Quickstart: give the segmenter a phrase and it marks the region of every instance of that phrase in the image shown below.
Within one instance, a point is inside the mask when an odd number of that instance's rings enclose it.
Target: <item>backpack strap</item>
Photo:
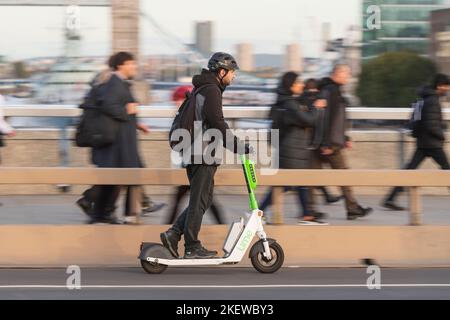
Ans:
[[[208,87],[212,87],[213,86],[218,88],[219,89],[216,84],[213,84],[209,83],[211,84],[206,84],[197,88],[192,92],[191,97],[194,97],[192,98],[196,99],[196,95],[200,93],[200,91]],[[194,120],[195,118],[195,109],[194,111]],[[203,110],[202,113],[202,118],[204,118],[203,114]],[[193,106],[196,107],[196,105]],[[204,120],[202,119],[201,119],[202,121]]]

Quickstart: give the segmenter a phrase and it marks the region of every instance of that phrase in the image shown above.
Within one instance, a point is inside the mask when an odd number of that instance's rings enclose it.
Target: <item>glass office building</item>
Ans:
[[[384,52],[397,51],[413,51],[425,56],[429,55],[430,37],[430,12],[432,11],[450,7],[450,0],[363,0],[363,20],[362,24],[363,28],[363,34],[362,57],[366,60],[375,57]],[[368,23],[371,15],[367,13],[367,8],[372,5],[376,5],[380,8],[381,20],[381,28],[370,30]]]

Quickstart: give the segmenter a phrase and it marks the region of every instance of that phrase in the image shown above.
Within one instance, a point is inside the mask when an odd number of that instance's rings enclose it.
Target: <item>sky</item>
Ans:
[[[151,15],[163,29],[175,36],[183,43],[192,43],[194,39],[194,22],[209,20],[214,21],[214,45],[213,50],[234,52],[235,43],[248,42],[252,44],[255,53],[282,53],[284,45],[294,42],[300,43],[304,56],[317,56],[319,52],[322,22],[331,23],[331,37],[344,37],[349,25],[360,25],[360,0],[347,0],[343,1],[329,0],[229,0],[219,3],[209,0],[158,0],[141,0],[141,10],[145,13]],[[61,55],[64,51],[63,30],[65,7],[0,7],[0,55],[4,55],[11,61],[25,58]],[[110,8],[81,7],[82,53],[88,55],[109,55],[111,46]],[[147,20],[140,19],[140,34],[141,54],[175,53],[180,47],[169,42],[157,32]]]

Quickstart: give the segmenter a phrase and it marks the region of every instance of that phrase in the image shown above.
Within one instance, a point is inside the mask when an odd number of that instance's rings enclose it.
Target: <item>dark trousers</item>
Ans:
[[[120,194],[120,190],[121,190],[120,186],[108,185],[97,185],[90,189],[90,190],[94,189],[94,191],[89,192],[89,196],[96,196],[94,203],[94,213],[98,218],[110,216],[115,210],[115,204]]]
[[[297,186],[299,187],[289,187],[287,186],[283,188],[283,191],[286,192],[291,190],[295,190],[297,192],[299,204],[300,204],[302,208],[303,216],[307,216],[311,215],[311,213],[309,209],[308,200],[308,189],[309,188]],[[272,205],[272,202],[273,186],[265,196],[260,207],[260,208],[263,212],[267,207]]]
[[[343,153],[340,149],[336,149],[331,155],[326,156],[321,154],[319,150],[313,152],[312,169],[322,169],[322,163],[328,163],[332,169],[348,169],[347,163]],[[358,203],[354,197],[353,192],[351,187],[345,186],[346,187],[341,187],[342,193],[345,199],[346,211],[352,211],[358,209]],[[311,206],[315,204],[313,192],[311,188],[310,197]]]
[[[173,200],[173,206],[171,210],[168,212],[170,212],[166,224],[173,224],[175,221],[178,211],[178,209],[180,202],[183,198],[189,191],[190,187],[186,185],[178,187]],[[211,204],[210,209],[218,225],[219,224],[223,224],[225,223],[222,215],[220,207],[217,203],[218,202],[213,201]]]
[[[116,203],[119,197],[122,186],[106,185],[96,185],[89,189],[82,194],[94,203],[94,212],[97,217],[108,217],[115,211],[116,207]],[[136,212],[132,212],[131,194],[131,186],[126,186],[126,194],[124,212],[124,216],[134,216]]]
[[[403,169],[409,170],[413,170],[419,167],[419,166],[426,158],[430,157],[442,168],[440,169],[449,170],[450,166],[446,154],[442,148],[423,149],[417,148],[411,160]],[[389,201],[394,201],[398,194],[404,191],[404,187],[394,187],[390,192],[386,200]]]
[[[180,234],[184,234],[185,246],[186,250],[198,248],[201,246],[198,236],[205,211],[210,207],[213,199],[214,181],[214,176],[217,170],[217,166],[199,165],[189,165],[186,169],[190,185],[190,192],[189,205],[178,218],[171,229]]]

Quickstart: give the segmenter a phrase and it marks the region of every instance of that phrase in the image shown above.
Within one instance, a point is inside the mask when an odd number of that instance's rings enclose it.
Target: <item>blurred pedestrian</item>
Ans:
[[[77,204],[82,210],[86,214],[90,217],[95,216],[94,207],[95,202],[101,194],[99,192],[101,188],[97,186],[94,186],[84,191],[81,198],[77,200]],[[98,73],[91,82],[90,84],[92,88],[101,86],[108,82],[113,74],[114,70],[115,60],[118,54],[112,54],[108,61],[108,68]],[[157,203],[151,200],[149,196],[145,194],[145,191],[143,187],[141,187],[142,191],[142,214],[152,213],[158,211],[166,205],[165,203]],[[89,99],[92,98],[88,96],[84,99]],[[88,95],[92,92],[90,91]]]
[[[348,103],[342,94],[341,87],[349,82],[351,75],[351,71],[348,65],[342,64],[336,64],[333,69],[330,77],[324,78],[321,82],[319,86],[321,97],[326,100],[327,105],[323,130],[323,135],[318,144],[315,152],[313,152],[313,167],[317,169],[321,168],[322,163],[328,163],[334,169],[348,169],[347,162],[343,150],[352,148],[352,143],[350,139],[346,134],[346,121],[347,123],[346,108]],[[371,212],[373,208],[367,207],[365,208],[359,205],[353,194],[352,188],[348,187],[340,187],[344,196],[347,213],[347,219],[352,220],[363,217]]]
[[[3,136],[14,137],[16,133],[14,129],[5,121],[3,111],[3,105],[5,104],[5,100],[3,96],[1,94],[0,96],[0,147],[4,147],[5,145],[4,141]],[[1,162],[1,155],[0,157],[0,164]],[[2,203],[0,203],[1,207]]]
[[[450,81],[448,76],[444,74],[437,74],[434,79],[432,85],[423,87],[419,94],[422,105],[419,116],[413,130],[412,134],[416,139],[416,149],[409,163],[403,169],[412,170],[418,168],[421,163],[427,158],[432,158],[443,170],[449,170],[450,166],[446,154],[444,150],[445,134],[446,125],[442,116],[441,100],[445,97],[450,90]],[[390,192],[381,205],[389,210],[402,210],[406,209],[395,203],[396,197],[403,191],[403,187],[395,187]]]
[[[137,65],[133,55],[127,52],[120,52],[116,54],[113,63],[113,73],[107,82],[100,89],[98,108],[103,113],[115,120],[116,128],[116,138],[113,143],[103,147],[97,148],[92,148],[92,159],[94,164],[102,168],[142,168],[142,163],[138,150],[137,129],[148,133],[148,128],[143,124],[137,123],[137,110],[138,104],[132,94],[129,80],[133,79],[137,74]],[[105,186],[96,186],[97,190],[97,198],[94,204],[94,213],[91,223],[99,223],[103,222],[116,224],[121,222],[114,216],[115,204],[120,193],[121,186],[103,185]],[[127,186],[127,190],[125,212],[125,223],[131,223],[134,221],[136,212],[132,212],[132,204],[130,200],[130,186]]]
[[[0,147],[4,147],[3,135],[4,136],[12,137],[16,134],[14,129],[5,121],[3,110],[3,105],[5,104],[5,100],[3,96],[1,94],[0,97]]]
[[[271,116],[273,120],[272,129],[278,129],[280,138],[278,151],[279,155],[279,165],[280,169],[311,169],[311,151],[310,146],[313,134],[313,129],[320,120],[324,105],[314,108],[309,108],[305,105],[300,103],[299,97],[302,93],[304,89],[304,84],[297,73],[293,72],[287,72],[281,77],[277,92],[277,100],[271,111]],[[302,209],[298,223],[302,225],[319,225],[328,224],[320,220],[325,215],[315,211],[309,203],[308,194],[308,188],[301,186],[295,186],[293,187],[284,187],[284,191],[293,190],[297,192],[299,203]],[[270,190],[262,201],[261,210],[263,210],[272,203],[272,190]]]
[[[307,106],[311,109],[316,108],[316,106],[321,106],[326,105],[326,100],[321,98],[319,88],[318,90],[319,83],[316,79],[310,78],[305,81],[305,88],[303,93],[300,97],[300,103]],[[342,196],[336,196],[332,194],[325,186],[315,187],[320,191],[321,191],[324,197],[324,204],[331,204],[337,202],[343,198]],[[323,126],[319,124],[315,126],[313,136],[313,140],[316,140],[323,136]],[[312,193],[312,188],[310,188]]]

